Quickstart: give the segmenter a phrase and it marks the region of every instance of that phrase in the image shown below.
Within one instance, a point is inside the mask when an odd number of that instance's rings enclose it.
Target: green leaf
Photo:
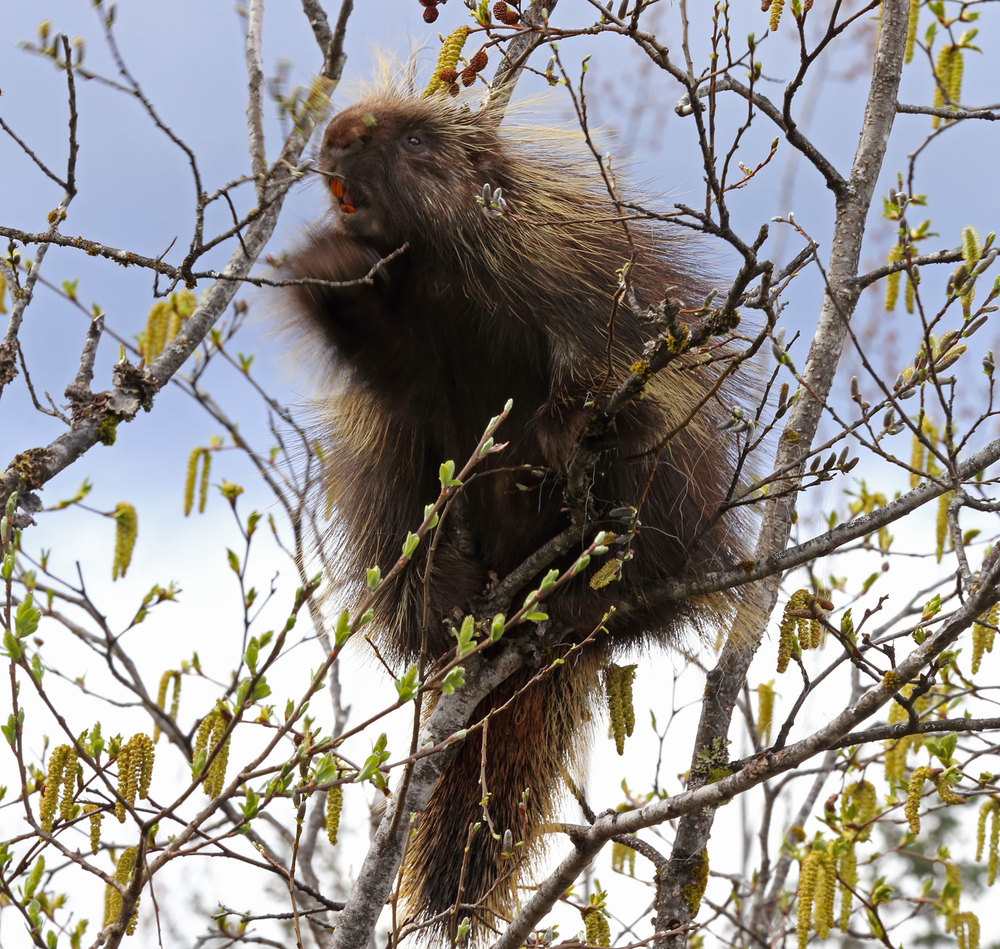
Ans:
[[[316,784],[326,784],[337,779],[338,773],[340,769],[334,756],[328,754],[322,756],[315,761],[312,777]]]
[[[19,641],[10,630],[4,630],[3,637],[3,643],[5,651],[13,662],[19,662],[23,656],[23,652]]]
[[[377,740],[372,753],[364,762],[355,779],[357,783],[363,782],[376,775],[380,766],[391,754],[386,747],[387,743],[387,737],[385,733],[382,733]]]
[[[409,558],[416,549],[420,541],[420,537],[412,532],[409,532],[404,542],[402,550],[402,554],[404,558]]]
[[[442,694],[450,695],[463,686],[465,682],[464,673],[464,668],[459,665],[448,672],[443,681],[441,687]]]
[[[16,718],[12,712],[8,717],[7,724],[0,727],[6,739],[10,745],[14,745],[19,728],[23,722],[24,712],[23,708],[19,708]]]
[[[461,481],[455,478],[455,462],[450,460],[441,464],[439,471],[440,482],[443,488],[447,488],[461,485]]]
[[[259,651],[259,644],[256,637],[251,637],[246,650],[243,656],[244,661],[251,672],[256,672],[256,667]]]
[[[381,583],[381,569],[377,566],[368,568],[366,572],[366,582],[368,587],[371,591],[375,591]]]
[[[255,683],[251,697],[252,702],[257,702],[265,698],[271,694],[271,690],[264,676],[260,676]]]
[[[506,620],[504,614],[496,614],[491,622],[490,633],[490,641],[495,642],[499,640],[503,634]]]
[[[240,574],[240,564],[239,559],[235,552],[228,548],[226,550],[228,564],[233,571],[238,575]]]
[[[339,647],[346,643],[352,632],[349,613],[346,609],[342,610],[338,618],[335,630],[335,645]]]
[[[18,638],[23,639],[36,633],[41,613],[33,606],[32,597],[29,593],[22,601],[17,608],[15,619],[15,631]]]
[[[23,894],[26,899],[30,899],[34,894],[41,879],[44,872],[45,864],[44,857],[39,856],[36,862],[33,866],[24,884]]]
[[[953,760],[953,756],[957,746],[957,733],[949,733],[939,738],[935,738],[925,737],[924,742],[929,752],[940,760],[943,765],[947,768],[952,766]]]
[[[398,694],[399,702],[404,703],[410,701],[416,693],[419,683],[417,675],[418,671],[415,663],[412,663],[402,677],[394,682]]]
[[[240,805],[243,815],[247,820],[257,816],[259,807],[259,797],[249,785],[246,790],[246,795],[245,802]]]
[[[474,650],[476,645],[474,638],[475,629],[474,624],[474,618],[470,615],[464,617],[460,629],[452,631],[457,640],[457,648],[459,657],[463,656]]]

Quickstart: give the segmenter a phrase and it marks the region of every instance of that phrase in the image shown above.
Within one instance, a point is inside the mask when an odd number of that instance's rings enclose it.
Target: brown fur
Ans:
[[[444,522],[433,564],[418,560],[378,604],[376,622],[381,642],[394,660],[409,663],[420,653],[425,591],[429,604],[428,655],[438,657],[454,643],[443,621],[479,595],[491,574],[502,577],[568,524],[563,481],[591,415],[590,396],[620,382],[656,328],[621,305],[615,314],[608,381],[608,327],[618,270],[630,259],[630,246],[600,181],[545,132],[496,130],[496,117],[437,99],[381,91],[334,117],[323,139],[319,163],[326,182],[339,181],[355,213],[345,213],[336,197],[332,216],[290,260],[292,275],[342,282],[362,278],[381,259],[407,244],[367,285],[298,287],[294,296],[296,313],[321,344],[317,357],[340,371],[329,410],[329,488],[341,518],[345,576],[356,581],[374,563],[386,571],[398,558],[402,540],[439,492],[439,463],[467,458],[489,419],[512,397],[513,411],[496,438],[510,443],[464,491],[463,532]],[[654,450],[716,383],[720,369],[687,355],[651,380],[644,397],[623,411],[591,477],[590,500],[598,519],[617,506],[640,504],[641,527],[620,581],[594,592],[582,577],[546,606],[570,642],[584,639],[613,602],[637,604],[658,581],[740,559],[745,529],[730,516],[716,517],[733,476],[734,463],[716,426],[729,412],[716,395],[662,449]],[[585,724],[601,705],[599,672],[610,656],[648,641],[670,641],[683,621],[704,616],[706,606],[634,611],[546,679],[530,687],[489,723],[485,758],[493,826],[528,842],[557,807],[561,777],[583,755]],[[468,826],[482,818],[480,775],[482,740],[478,731],[450,762],[421,820],[404,869],[403,893],[421,918],[445,911],[456,902]],[[645,307],[661,301],[667,291],[696,305],[705,294],[691,248],[648,225],[633,224],[635,292]],[[462,901],[502,914],[513,908],[515,880],[484,826],[475,836],[463,881]],[[510,206],[500,218],[490,218],[476,201],[486,183],[501,189]],[[522,673],[481,704],[477,720],[516,693],[528,678]],[[718,594],[707,606],[727,615],[733,604]],[[523,789],[531,787],[526,817],[517,812]],[[594,524],[582,541],[598,527],[621,529],[620,520]]]

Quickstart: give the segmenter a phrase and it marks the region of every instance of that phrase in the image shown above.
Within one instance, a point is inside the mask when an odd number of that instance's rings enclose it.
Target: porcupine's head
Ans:
[[[473,112],[439,96],[424,98],[384,90],[366,97],[335,116],[326,129],[320,150],[319,169],[327,184],[341,231],[387,254],[407,241],[411,247],[455,246],[483,227],[484,218],[477,197],[484,184],[495,184],[504,171],[504,147],[488,111]]]

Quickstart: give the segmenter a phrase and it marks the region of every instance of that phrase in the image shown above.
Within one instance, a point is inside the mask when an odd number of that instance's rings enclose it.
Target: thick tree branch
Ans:
[[[775,470],[791,469],[794,478],[801,474],[834,378],[847,333],[847,326],[859,295],[856,279],[867,215],[893,123],[907,24],[907,4],[902,0],[885,0],[882,6],[882,21],[861,136],[847,185],[835,189],[837,209],[833,242],[827,270],[827,290],[803,376],[802,394],[791,411],[778,450]],[[753,632],[729,638],[715,669],[709,674],[691,769],[697,774],[697,763],[725,742],[736,701],[766,622],[777,598],[778,575],[757,584],[753,594],[753,615],[743,617],[744,628]],[[698,856],[707,844],[715,816],[712,809],[689,812],[679,824],[668,872],[663,875],[657,909],[657,930],[672,929],[691,920],[691,907],[685,895]],[[757,548],[759,560],[781,553],[787,544],[795,500],[794,491],[768,504]],[[659,949],[680,949],[687,943],[684,935],[656,941]],[[798,746],[796,765],[823,747],[821,738],[813,747]],[[889,696],[861,700],[882,704]],[[784,114],[787,120],[791,103],[786,95]]]

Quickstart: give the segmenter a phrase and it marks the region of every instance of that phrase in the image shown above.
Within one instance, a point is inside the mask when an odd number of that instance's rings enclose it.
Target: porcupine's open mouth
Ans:
[[[355,188],[349,190],[344,178],[339,176],[335,176],[330,178],[330,190],[335,202],[345,214],[353,214],[359,206],[363,206],[365,202],[364,195]]]

